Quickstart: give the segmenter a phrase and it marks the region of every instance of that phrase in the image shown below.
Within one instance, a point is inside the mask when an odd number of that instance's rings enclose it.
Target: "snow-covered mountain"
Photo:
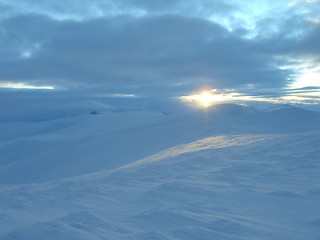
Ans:
[[[177,114],[166,115],[162,113],[146,112],[137,112],[109,113],[98,115],[87,115],[70,118],[64,118],[45,122],[5,123],[1,124],[0,161],[0,183],[26,183],[47,181],[98,171],[111,169],[147,156],[174,146],[206,137],[221,134],[237,134],[252,133],[259,134],[303,132],[314,130],[320,130],[320,113],[294,108],[284,108],[265,112],[256,110],[252,108],[233,104],[222,104],[209,109]]]
[[[138,111],[77,116],[42,122],[0,122],[0,143],[0,240],[24,239],[191,239],[320,239],[320,183],[318,179],[320,172],[320,113],[289,107],[265,111],[259,111],[253,108],[232,104],[224,104],[207,109],[189,112],[166,114],[154,112]]]

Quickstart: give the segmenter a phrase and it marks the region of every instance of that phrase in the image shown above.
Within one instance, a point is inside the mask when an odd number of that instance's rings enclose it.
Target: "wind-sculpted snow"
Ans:
[[[133,240],[238,239],[267,240],[271,239],[314,240],[320,239],[320,183],[318,179],[320,174],[320,120],[319,113],[288,107],[267,111],[261,111],[242,106],[226,104],[201,111],[187,112],[167,115],[162,113],[142,112],[112,113],[63,118],[45,122],[0,122],[0,240],[69,239],[128,239]]]
[[[0,224],[0,236],[0,240],[69,239],[94,239],[175,240],[196,239],[207,240],[218,239],[225,240],[256,239],[267,240],[271,239],[278,240],[288,239],[293,240],[316,240],[320,238],[320,183],[318,179],[320,172],[320,131],[310,133],[253,135],[249,134],[214,136],[187,142],[118,168],[71,178],[40,184],[10,185],[2,185],[0,189]]]
[[[183,154],[194,153],[199,151],[203,151],[211,149],[216,149],[229,147],[250,144],[259,141],[273,140],[276,137],[273,135],[237,135],[235,136],[220,136],[204,138],[197,141],[186,144],[179,145],[147,157],[138,161],[125,165],[120,168],[125,168],[132,167],[155,162],[176,157]]]
[[[246,134],[252,135],[301,133],[311,131],[320,130],[320,113],[289,107],[268,111],[258,111],[253,108],[231,104],[224,104],[204,110],[192,111],[167,115],[155,112],[139,112],[135,111],[129,112],[99,114],[57,119],[45,122],[26,122],[10,123],[6,122],[0,123],[0,183],[14,184],[43,182],[116,168],[150,156],[165,150],[170,156],[169,148],[183,147],[187,151],[186,143],[205,138],[210,141],[210,137],[227,135]]]

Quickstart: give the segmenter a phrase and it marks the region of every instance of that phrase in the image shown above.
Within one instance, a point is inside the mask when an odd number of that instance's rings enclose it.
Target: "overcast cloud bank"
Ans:
[[[1,0],[0,37],[0,81],[2,85],[10,83],[25,83],[37,86],[53,86],[58,89],[93,89],[128,92],[135,94],[146,94],[168,96],[183,94],[205,86],[220,89],[231,89],[235,92],[260,96],[262,91],[272,92],[274,96],[288,95],[287,88],[319,86],[320,47],[318,43],[320,36],[319,11],[319,1],[303,1],[297,2],[281,1],[272,4],[268,1],[250,4],[242,2],[235,4],[230,1],[145,1],[141,0],[113,1],[65,1],[61,2],[45,1],[11,1]],[[313,74],[311,78],[300,79],[306,74]],[[318,88],[314,88],[317,97]],[[300,78],[299,84],[293,85]]]

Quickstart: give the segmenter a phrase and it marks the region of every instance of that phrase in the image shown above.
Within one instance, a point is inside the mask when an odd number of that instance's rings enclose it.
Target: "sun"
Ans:
[[[201,104],[204,107],[208,107],[212,105],[213,104],[215,99],[214,100],[214,96],[211,92],[207,91],[205,91],[201,92],[198,96],[197,94],[197,99],[196,99],[200,105]]]
[[[208,91],[203,91],[198,94],[185,96],[180,97],[181,100],[185,102],[188,102],[195,103],[205,108],[209,107],[215,103],[217,100],[218,102],[218,96],[212,93],[216,90],[206,90]]]

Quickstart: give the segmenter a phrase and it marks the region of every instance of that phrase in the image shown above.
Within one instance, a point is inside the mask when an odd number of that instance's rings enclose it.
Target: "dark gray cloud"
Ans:
[[[126,91],[166,93],[176,90],[184,91],[206,85],[217,88],[249,89],[274,89],[275,93],[281,94],[291,81],[296,73],[294,68],[280,68],[291,63],[289,58],[297,58],[312,55],[316,62],[319,60],[319,49],[320,25],[299,17],[301,13],[294,12],[278,19],[266,18],[256,23],[256,35],[249,37],[249,30],[244,26],[238,25],[231,31],[224,23],[210,20],[210,16],[226,15],[232,17],[238,6],[233,5],[228,1],[191,0],[187,1],[178,0],[168,1],[125,0],[113,1],[80,1],[71,0],[61,1],[47,1],[21,0],[9,1],[1,0],[0,6],[6,15],[0,22],[0,81],[25,82],[33,84],[51,84],[64,87],[93,87],[109,89],[122,89]]]
[[[42,15],[26,15],[12,18],[2,22],[2,40],[8,47],[4,50],[1,62],[0,74],[3,79],[37,81],[50,81],[54,84],[60,80],[72,83],[112,86],[154,84],[162,85],[181,84],[193,85],[202,84],[210,84],[217,87],[237,87],[249,84],[266,87],[274,86],[281,87],[285,85],[288,72],[279,70],[277,66],[278,62],[272,55],[267,55],[254,46],[254,41],[243,38],[227,30],[220,25],[204,20],[175,16],[163,16],[136,18],[125,16],[102,18],[86,21],[56,21]]]

